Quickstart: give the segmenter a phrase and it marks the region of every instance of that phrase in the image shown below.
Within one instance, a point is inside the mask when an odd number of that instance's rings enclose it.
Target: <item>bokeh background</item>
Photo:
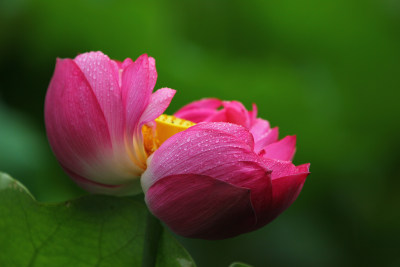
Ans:
[[[393,0],[271,1],[202,0],[196,1],[61,0],[57,1],[0,0],[0,170],[7,172],[24,183],[40,201],[51,202],[60,201],[83,194],[60,169],[47,143],[43,120],[43,106],[46,90],[54,68],[56,57],[74,57],[79,53],[99,49],[113,58],[122,60],[126,57],[136,58],[144,52],[156,58],[159,77],[156,88],[169,87],[179,90],[169,109],[170,114],[186,103],[205,97],[216,97],[227,100],[240,100],[249,108],[253,102],[258,104],[260,116],[269,120],[273,126],[279,126],[281,135],[298,134],[298,145],[295,164],[311,162],[311,173],[298,200],[280,217],[261,230],[232,239],[214,242],[179,238],[195,259],[199,267],[226,266],[233,261],[241,261],[258,266],[400,266],[400,185],[399,169],[400,32],[400,1]]]

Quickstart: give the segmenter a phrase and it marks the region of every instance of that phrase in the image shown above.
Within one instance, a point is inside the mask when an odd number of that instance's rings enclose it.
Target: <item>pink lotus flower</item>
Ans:
[[[230,102],[213,99],[204,99],[185,106],[174,115],[178,117],[200,123],[167,139],[148,159],[148,167],[142,176],[142,186],[145,193],[145,200],[152,213],[178,234],[192,238],[215,239],[227,238],[258,229],[271,221],[292,204],[298,196],[309,173],[309,163],[295,167],[291,162],[295,150],[296,136],[288,136],[278,142],[278,128],[271,129],[268,121],[258,118],[255,104],[252,111],[247,111],[241,103],[234,101]],[[217,109],[222,105],[222,110]]]
[[[164,88],[152,93],[157,77],[154,59],[143,54],[134,62],[129,58],[122,62],[111,60],[105,55],[100,52],[92,52],[79,55],[74,59],[58,59],[54,73],[47,92],[45,103],[45,121],[48,138],[53,151],[63,168],[76,183],[90,192],[121,195],[133,194],[141,191],[139,178],[146,168],[147,155],[142,133],[143,125],[152,121],[164,112],[175,93],[173,89]]]

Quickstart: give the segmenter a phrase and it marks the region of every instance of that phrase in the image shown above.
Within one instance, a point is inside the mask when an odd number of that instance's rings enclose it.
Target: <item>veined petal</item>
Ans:
[[[272,180],[287,176],[295,175],[301,173],[308,172],[309,164],[304,164],[296,167],[292,162],[288,161],[284,161],[267,158],[263,158],[264,162],[268,169],[272,170],[271,177]]]
[[[250,129],[250,131],[253,135],[256,143],[257,142],[264,136],[264,135],[270,131],[270,123],[266,120],[258,118],[256,119],[255,119]]]
[[[45,116],[46,128],[49,141],[54,153],[62,165],[71,170],[77,173],[87,173],[87,167],[97,162],[101,162],[103,158],[107,157],[112,149],[112,145],[107,123],[103,112],[95,95],[82,71],[73,60],[69,59],[57,60],[56,68],[47,93],[45,103]]]
[[[249,161],[253,161],[261,163],[261,159],[253,152],[254,144],[252,136],[244,127],[228,123],[201,123],[191,127],[185,131],[178,133],[173,136],[160,146],[148,160],[148,168],[142,177],[142,185],[145,191],[154,183],[159,179],[171,175],[192,173],[199,174],[203,174],[208,170],[229,162]]]
[[[123,70],[121,79],[122,83],[121,91],[123,104],[125,108],[125,145],[132,161],[143,170],[146,168],[145,163],[146,155],[141,135],[140,119],[150,102],[153,89],[156,81],[157,75],[155,68],[155,60],[145,54],[141,56],[134,62],[130,64]]]
[[[264,212],[257,213],[259,219],[254,229],[253,230],[257,229],[276,218],[281,213],[291,205],[295,201],[301,190],[306,179],[309,174],[309,168],[310,164],[304,164],[296,167],[289,161],[282,161],[270,159],[266,159],[265,162],[267,167],[272,170],[272,195],[271,202],[267,205],[264,206]]]
[[[126,132],[128,139],[132,138],[139,125],[139,120],[150,101],[152,92],[154,87],[157,75],[155,68],[155,62],[153,58],[150,58],[146,55],[142,55],[137,60],[126,67],[122,74],[122,100],[125,107],[126,119]],[[131,144],[131,139],[127,141]]]
[[[224,110],[226,115],[226,122],[228,122],[240,125],[245,127],[250,130],[251,123],[251,115],[244,106],[243,104],[237,101],[223,101]]]
[[[310,164],[306,164],[296,167],[297,173],[290,175],[277,178],[272,180],[273,194],[272,203],[270,207],[268,222],[272,220],[289,207],[297,198],[299,194],[302,189],[306,179],[309,174],[309,168]]]
[[[191,110],[202,109],[206,109],[215,110],[222,106],[222,101],[218,99],[214,98],[205,98],[188,104],[183,107],[175,113],[175,116],[179,117],[179,116],[181,112],[185,112]]]
[[[148,160],[148,168],[142,176],[142,187],[146,194],[146,198],[154,202],[148,202],[150,208],[156,216],[160,218],[175,231],[182,228],[188,214],[188,209],[192,211],[195,207],[190,208],[193,203],[188,196],[193,195],[193,200],[201,203],[202,199],[210,197],[210,200],[205,200],[206,205],[198,204],[200,209],[209,209],[214,210],[207,201],[217,201],[229,202],[228,197],[232,197],[221,192],[219,197],[212,195],[204,195],[207,190],[211,182],[202,180],[211,178],[225,183],[222,189],[231,190],[227,185],[242,189],[250,190],[249,198],[254,216],[247,215],[245,225],[238,224],[227,229],[218,228],[219,236],[208,224],[212,225],[212,221],[207,224],[205,230],[200,230],[201,234],[190,234],[186,232],[177,232],[183,235],[188,236],[206,238],[225,238],[253,230],[260,218],[259,217],[272,202],[272,188],[270,172],[263,159],[253,152],[253,138],[249,131],[241,126],[228,123],[201,123],[173,136],[164,143]],[[169,206],[153,206],[165,201],[173,208],[181,205],[181,209],[186,211],[181,217],[178,222],[173,219],[178,216],[168,214],[165,210]],[[241,217],[240,212],[234,216],[234,209],[228,217]],[[208,185],[197,192],[196,185],[204,185]],[[224,209],[216,204],[215,209],[223,213]],[[249,206],[242,198],[239,205]],[[181,187],[186,188],[184,194],[180,195]],[[229,223],[221,219],[221,223]],[[233,204],[237,199],[231,199]],[[180,203],[180,197],[184,203]],[[210,192],[215,189],[209,188]],[[210,236],[205,235],[208,231]]]
[[[100,183],[92,180],[87,179],[65,168],[63,168],[66,173],[82,188],[89,192],[97,194],[115,195],[120,196],[124,196],[137,194],[141,192],[140,181],[139,177],[136,179],[131,179],[123,184],[112,185]]]
[[[176,117],[187,120],[197,123],[207,121],[209,120],[207,119],[213,116],[219,112],[217,109],[222,105],[222,101],[218,99],[212,98],[208,98],[193,102],[183,107],[174,114]]]
[[[118,83],[119,77],[119,70],[117,64],[101,52],[91,52],[78,55],[74,60],[75,62],[80,68],[88,82],[96,98],[105,117],[113,143],[123,144],[124,118],[123,112],[124,110],[121,95],[121,90]]]
[[[276,127],[271,129],[263,135],[258,137],[258,140],[255,141],[255,151],[256,153],[260,153],[261,150],[265,149],[268,145],[273,143],[277,141],[278,140],[279,132],[278,127]]]
[[[291,161],[293,158],[296,148],[296,136],[286,136],[286,137],[277,142],[271,144],[265,147],[265,154],[262,156],[265,158],[269,158],[281,160],[286,161]]]
[[[217,110],[205,108],[200,108],[198,109],[192,109],[181,111],[181,110],[174,114],[176,117],[198,123],[207,121],[209,117],[210,118],[220,112]]]
[[[151,96],[149,104],[146,108],[144,112],[141,117],[140,122],[141,125],[156,119],[158,117],[166,110],[176,92],[175,90],[168,88],[163,88],[158,90],[154,93]]]
[[[218,239],[231,237],[242,233],[244,229],[248,229],[254,226],[256,222],[256,217],[250,199],[250,190],[238,187],[222,181],[207,176],[194,174],[182,174],[176,175],[168,176],[160,180],[153,185],[146,194],[146,202],[151,212],[165,223],[175,232],[185,237],[209,239]]]

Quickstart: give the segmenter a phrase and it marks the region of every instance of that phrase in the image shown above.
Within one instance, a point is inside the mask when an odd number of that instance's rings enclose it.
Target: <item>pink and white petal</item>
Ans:
[[[170,175],[191,173],[200,174],[204,174],[206,171],[231,162],[249,161],[264,164],[262,159],[253,152],[253,139],[250,133],[243,127],[234,124],[212,122],[214,123],[201,123],[191,127],[184,131],[174,135],[161,145],[148,160],[148,167],[142,177],[142,185],[145,191],[154,183],[159,179]]]
[[[279,130],[278,127],[276,127],[271,129],[257,140],[256,142],[255,140],[255,151],[256,153],[260,153],[261,150],[265,149],[268,145],[273,143],[277,141],[278,139],[279,134]]]
[[[222,101],[218,99],[214,98],[207,98],[196,101],[195,101],[186,105],[180,109],[175,113],[175,116],[179,117],[181,116],[180,112],[185,112],[190,110],[203,109],[217,110],[221,105],[222,107]]]
[[[142,115],[140,119],[140,124],[139,126],[151,121],[155,119],[163,113],[167,108],[176,92],[175,90],[168,88],[163,88],[158,90],[151,95],[150,101],[148,105]]]
[[[119,77],[119,72],[118,67],[115,62],[109,59],[109,57],[100,52],[92,52],[79,55],[73,61],[78,65],[88,82],[100,106],[106,120],[113,142],[121,143],[123,140],[124,123],[123,106],[121,96],[121,90],[118,83]]]
[[[102,160],[112,151],[112,145],[107,123],[106,119],[99,103],[85,76],[75,62],[70,59],[58,59],[53,77],[50,83],[45,102],[45,122],[48,139],[53,151],[60,162],[63,166],[77,173],[86,173],[86,166],[91,166],[95,161],[101,164]]]
[[[192,238],[215,239],[220,239],[232,237],[244,232],[253,227],[256,222],[255,216],[250,199],[250,190],[237,187],[225,182],[217,180],[208,176],[192,174],[182,174],[165,177],[151,186],[146,195],[146,203],[152,213],[166,224],[171,230],[180,235]]]
[[[72,179],[77,185],[89,192],[95,194],[101,194],[119,196],[124,196],[133,195],[137,194],[141,192],[140,185],[140,179],[135,179],[128,182],[124,184],[113,185],[96,182],[83,177],[77,174],[72,172],[65,168],[63,168],[65,171]]]
[[[154,79],[156,76],[154,66],[153,67],[154,61],[146,55],[142,55],[125,69],[122,74],[122,100],[125,107],[126,125],[126,134],[128,137],[128,142],[131,142],[130,138],[134,135],[139,123],[140,118],[150,101],[154,83],[155,83]]]
[[[179,118],[191,121],[197,123],[204,122],[208,120],[211,117],[217,114],[219,111],[215,109],[200,108],[196,109],[191,109],[183,111],[178,112],[180,113],[176,113],[173,115]]]
[[[286,137],[277,142],[271,144],[265,147],[265,154],[262,156],[265,158],[269,158],[286,161],[291,161],[293,158],[296,148],[296,136],[286,136]]]

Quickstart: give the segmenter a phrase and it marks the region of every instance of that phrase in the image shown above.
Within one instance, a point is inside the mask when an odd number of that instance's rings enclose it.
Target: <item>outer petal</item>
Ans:
[[[173,136],[164,143],[148,160],[148,168],[142,176],[142,186],[147,195],[153,187],[168,177],[179,175],[187,175],[188,179],[192,176],[206,176],[229,184],[238,187],[251,190],[250,198],[252,206],[252,212],[258,215],[261,212],[271,203],[271,191],[270,172],[264,163],[263,159],[253,152],[254,145],[252,135],[243,127],[237,125],[226,123],[201,123]],[[232,232],[241,233],[249,231],[255,226],[248,226],[238,225],[229,230]],[[152,193],[154,198],[158,200],[161,196],[157,193],[159,190]],[[193,196],[203,198],[207,196],[203,196],[193,192]],[[173,225],[169,225],[172,229],[179,228],[179,226]],[[154,211],[157,217],[161,211]],[[192,212],[187,209],[186,213]],[[171,180],[171,183],[178,184]]]
[[[289,207],[297,198],[303,186],[306,179],[309,174],[309,164],[305,164],[298,167],[297,168],[298,173],[291,175],[277,178],[272,181],[273,191],[273,200],[272,204],[268,213],[269,215],[268,221],[272,220]]]
[[[89,192],[98,194],[102,194],[122,196],[132,195],[137,194],[141,192],[140,179],[131,179],[123,184],[115,185],[109,184],[105,184],[101,183],[91,180],[85,178],[64,168],[67,174],[82,188]]]
[[[226,123],[201,123],[191,127],[187,130],[174,135],[165,142],[148,160],[148,168],[142,177],[142,184],[145,191],[157,180],[170,175],[191,173],[200,174],[204,174],[205,171],[229,162],[250,161],[254,161],[263,164],[256,154],[252,152],[254,145],[253,138],[246,129],[237,125]]]
[[[107,124],[106,119],[97,99],[83,73],[73,60],[67,59],[61,60],[57,60],[56,68],[47,93],[45,103],[45,120],[47,133],[50,144],[56,156],[62,165],[72,171],[84,175],[90,172],[90,169],[97,165],[101,165],[104,159],[111,154],[112,146]]]
[[[264,211],[258,214],[259,219],[256,226],[255,225],[254,230],[259,228],[268,223],[274,219],[294,202],[299,194],[302,188],[306,178],[309,174],[309,163],[295,167],[290,161],[282,161],[270,159],[265,159],[265,163],[272,171],[272,185],[273,195],[271,203],[267,206],[264,206]]]
[[[250,190],[237,187],[225,182],[207,176],[191,174],[185,174],[181,175],[175,175],[166,177],[153,185],[146,194],[146,202],[150,210],[165,223],[175,232],[185,237],[209,239],[218,239],[231,237],[242,233],[244,229],[249,229],[256,223],[255,216],[250,199]]]
[[[119,77],[119,73],[117,64],[109,59],[107,56],[100,52],[92,52],[78,55],[74,60],[85,76],[104,114],[113,143],[123,143],[124,119],[123,113],[124,109],[122,104],[121,91],[118,83]]]
[[[291,161],[293,158],[296,148],[296,136],[286,136],[286,137],[279,141],[271,144],[265,147],[265,151],[264,158],[269,158],[287,161]]]

